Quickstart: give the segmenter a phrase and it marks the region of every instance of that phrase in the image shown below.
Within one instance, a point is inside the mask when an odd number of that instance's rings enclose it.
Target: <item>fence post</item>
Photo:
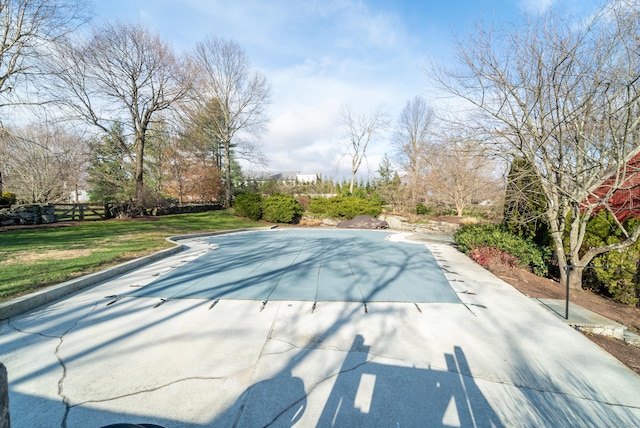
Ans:
[[[9,400],[8,391],[8,379],[6,367],[0,362],[0,428],[10,428]]]
[[[84,220],[84,216],[85,206],[84,204],[80,204],[78,205],[79,209],[79,220],[82,221]]]

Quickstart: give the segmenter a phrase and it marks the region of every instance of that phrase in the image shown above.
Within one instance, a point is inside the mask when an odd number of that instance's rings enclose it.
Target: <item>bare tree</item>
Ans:
[[[404,172],[406,178],[410,201],[415,207],[419,198],[424,197],[423,183],[426,172],[427,160],[430,155],[430,134],[434,121],[434,113],[423,97],[416,96],[406,104],[396,125],[392,140],[395,147],[394,158]]]
[[[640,61],[638,39],[640,32],[640,4],[636,1],[620,0],[610,2],[587,19],[572,17],[560,9],[551,9],[544,14],[529,17],[525,23],[500,32],[482,29],[458,45],[458,58],[461,63],[461,70],[435,70],[432,74],[442,88],[474,105],[478,116],[474,118],[467,117],[461,126],[470,127],[492,145],[492,149],[508,158],[519,157],[531,166],[541,184],[546,201],[546,214],[563,282],[572,268],[570,283],[573,288],[581,288],[583,268],[598,254],[627,247],[639,239],[640,227],[629,229],[618,220],[616,225],[626,238],[622,242],[582,249],[587,223],[595,211],[604,209],[614,213],[615,207],[610,204],[611,196],[624,186],[631,172],[625,164],[638,150],[638,128],[640,124]],[[595,192],[606,179],[612,182],[605,195]]]
[[[0,108],[16,104],[38,102],[27,98],[27,88],[32,95],[37,95],[39,85],[29,85],[35,82],[42,71],[39,60],[46,52],[48,44],[75,29],[86,20],[83,0],[0,0]],[[3,189],[2,169],[0,169],[0,195]]]
[[[425,185],[425,190],[435,204],[455,209],[458,217],[463,217],[463,211],[474,203],[478,203],[493,198],[497,189],[493,163],[476,142],[461,138],[449,137],[439,143],[431,145],[427,165],[427,170],[423,178]]]
[[[218,142],[222,148],[223,166],[225,186],[225,206],[230,207],[232,200],[232,166],[234,158],[243,158],[259,163],[263,162],[260,150],[246,137],[259,135],[267,121],[266,108],[270,101],[270,89],[264,76],[252,70],[248,57],[239,45],[235,42],[217,38],[208,38],[196,46],[194,61],[197,68],[196,74],[199,79],[197,87],[197,100],[203,111],[208,110],[212,113],[207,122],[207,129],[210,136]]]
[[[184,68],[170,46],[143,26],[123,23],[108,23],[95,29],[88,39],[71,42],[60,47],[57,59],[53,66],[60,83],[60,87],[67,96],[67,106],[81,119],[107,135],[116,123],[122,123],[125,128],[123,146],[129,147],[130,157],[135,162],[135,195],[138,208],[142,208],[144,192],[144,162],[145,146],[148,134],[159,113],[169,109],[185,97],[189,88],[189,82],[184,73]]]
[[[388,116],[382,107],[378,108],[370,114],[364,112],[356,111],[349,105],[345,104],[341,109],[339,119],[344,132],[344,154],[350,158],[351,168],[350,193],[353,193],[354,184],[356,180],[356,175],[364,159],[366,159],[366,152],[370,144],[378,137],[380,133],[388,128],[389,124]]]
[[[7,173],[7,180],[19,200],[35,203],[62,202],[67,202],[72,192],[76,191],[83,178],[87,162],[87,156],[80,149],[83,145],[79,137],[55,126],[44,126],[32,125],[27,128],[21,129],[13,129],[3,133],[3,144],[11,155],[5,166]]]

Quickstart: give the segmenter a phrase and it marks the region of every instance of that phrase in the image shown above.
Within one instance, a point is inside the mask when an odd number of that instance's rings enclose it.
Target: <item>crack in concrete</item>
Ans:
[[[273,341],[277,341],[286,344],[290,346],[290,348],[282,351],[272,352],[266,353],[263,355],[268,356],[285,354],[293,350],[301,350],[310,349],[327,351],[342,352],[350,352],[352,349],[345,349],[334,346],[322,346],[322,342],[315,342],[309,343],[305,345],[297,345],[291,342],[281,339],[272,339]],[[370,351],[368,351],[368,355],[372,357],[369,361],[382,358],[393,361],[406,362],[401,358],[395,357],[382,354],[373,353]]]
[[[502,380],[492,379],[488,377],[473,375],[469,373],[436,366],[428,366],[432,369],[458,375],[462,377],[468,378],[474,381],[478,380],[501,385],[508,386],[520,389],[547,394],[555,394],[563,396],[611,406],[628,408],[631,409],[640,409],[640,406],[629,405],[618,403],[609,402],[595,398],[583,396],[563,391],[536,387]]]
[[[86,318],[95,311],[99,303],[95,303],[92,308],[74,322],[59,338],[59,342],[55,350],[55,355],[61,365],[63,372],[62,376],[58,382],[58,394],[62,400],[62,401],[65,406],[65,412],[61,424],[61,428],[66,428],[69,412],[71,408],[70,403],[70,398],[64,394],[64,382],[66,379],[68,371],[65,363],[59,352],[61,347],[64,342],[64,337],[73,330]]]
[[[184,382],[196,380],[209,381],[215,381],[224,380],[230,376],[205,377],[207,376],[194,376],[192,377],[188,377],[182,378],[154,387],[135,391],[117,396],[96,400],[88,400],[71,405],[70,404],[70,409],[87,404],[96,403],[103,403],[147,393],[159,391],[159,390]]]
[[[70,399],[64,393],[64,382],[67,376],[68,370],[63,358],[60,355],[60,349],[64,341],[64,337],[78,326],[78,324],[95,311],[99,303],[95,303],[86,313],[76,319],[70,327],[65,330],[59,335],[54,335],[25,330],[18,327],[12,324],[12,318],[7,319],[7,324],[9,327],[22,334],[29,335],[34,335],[49,339],[58,339],[58,342],[54,350],[54,354],[62,370],[62,375],[58,381],[57,386],[57,393],[65,407],[65,411],[62,420],[60,424],[61,428],[67,428],[67,420],[70,408]]]
[[[43,333],[37,332],[33,332],[26,330],[21,329],[15,326],[11,323],[11,319],[10,317],[7,321],[7,325],[12,329],[19,333],[27,335],[34,335],[39,336],[44,338],[55,339],[59,339],[60,337],[61,336],[52,335],[48,335]]]
[[[373,359],[358,364],[348,369],[341,370],[326,377],[313,384],[305,395],[284,409],[269,422],[262,427],[264,428],[269,427],[277,423],[279,418],[303,400],[307,400],[308,398],[313,392],[317,387],[326,382],[343,374],[351,372],[356,370],[363,366],[364,366],[373,362]]]
[[[264,355],[265,349],[269,341],[272,340],[271,338],[277,322],[280,321],[276,313],[271,324],[269,331],[265,340],[261,348],[257,358],[253,366],[253,370],[251,376],[252,382],[255,380],[258,366]],[[236,427],[241,416],[243,412],[247,401],[247,396],[250,394],[243,394],[243,399],[241,404],[238,410],[238,415],[234,421],[232,426]],[[281,306],[279,306],[278,309],[279,310]]]
[[[556,394],[561,396],[574,398],[579,400],[583,400],[609,406],[620,407],[631,409],[640,409],[640,406],[611,402],[595,398],[582,396],[568,392],[535,387],[526,385],[521,385],[516,383],[479,377],[457,371],[447,370],[447,372],[470,378],[476,380],[480,380],[488,382],[517,388],[546,394]]]
[[[283,343],[289,345],[289,349],[281,351],[275,351],[261,354],[264,356],[268,356],[275,355],[284,354],[293,350],[314,349],[332,351],[345,352],[349,350],[339,348],[334,346],[322,346],[322,341],[318,342],[308,342],[302,345],[297,345],[289,341],[281,339],[272,339],[270,340],[277,342]]]

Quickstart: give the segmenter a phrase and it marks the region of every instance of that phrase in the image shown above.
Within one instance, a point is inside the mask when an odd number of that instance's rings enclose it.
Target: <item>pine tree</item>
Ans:
[[[124,143],[125,139],[121,124],[115,124],[109,134],[104,135],[101,139],[90,144],[90,162],[88,182],[91,186],[90,199],[97,202],[124,202],[132,199],[135,193],[135,185],[133,181],[134,169],[128,148]]]
[[[508,177],[505,199],[503,223],[509,231],[528,239],[532,240],[540,245],[548,245],[549,241],[548,225],[545,219],[546,201],[540,179],[533,173],[534,169],[522,158],[515,158],[512,162]]]

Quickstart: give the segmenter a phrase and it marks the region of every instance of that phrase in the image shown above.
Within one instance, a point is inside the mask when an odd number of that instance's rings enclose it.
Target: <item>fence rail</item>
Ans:
[[[132,204],[117,204],[107,203],[103,205],[99,204],[77,203],[56,203],[54,204],[35,204],[15,205],[0,211],[0,227],[19,225],[27,225],[71,221],[92,221],[101,220],[123,216],[142,215],[139,211],[132,211]],[[219,203],[211,203],[209,204],[189,204],[152,208],[143,211],[143,215],[159,216],[173,214],[196,213],[223,209],[223,205]]]
[[[104,205],[90,204],[54,204],[54,213],[56,221],[72,221],[99,220],[109,218],[108,211]]]

